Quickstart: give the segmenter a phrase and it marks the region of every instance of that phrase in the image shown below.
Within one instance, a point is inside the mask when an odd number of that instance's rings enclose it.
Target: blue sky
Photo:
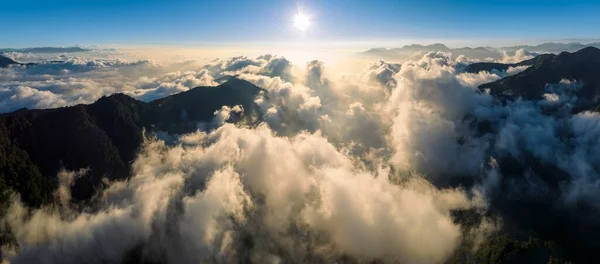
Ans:
[[[56,1],[38,0],[4,0],[0,6],[0,47],[15,47],[57,45],[220,45],[224,44],[239,45],[254,43],[282,43],[300,40],[321,41],[373,41],[417,39],[445,40],[452,39],[509,39],[514,40],[535,39],[600,38],[600,1],[527,0],[489,1],[422,1],[382,0],[359,1],[343,0],[313,1],[264,0],[204,1],[187,1],[137,0],[125,1],[103,0]],[[311,26],[304,34],[293,28],[291,19],[301,6],[313,21]]]

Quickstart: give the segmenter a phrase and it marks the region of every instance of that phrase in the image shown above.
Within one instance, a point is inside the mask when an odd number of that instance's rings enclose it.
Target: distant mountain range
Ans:
[[[21,48],[0,48],[0,53],[12,52],[35,53],[64,53],[81,52],[85,52],[90,50],[79,47],[75,46],[76,47],[43,47]]]
[[[72,190],[74,201],[87,202],[97,189],[102,187],[104,178],[111,180],[125,179],[131,175],[131,165],[144,141],[144,136],[162,131],[172,134],[181,134],[195,131],[200,123],[211,122],[214,113],[224,105],[229,106],[242,105],[245,113],[232,121],[251,123],[260,120],[260,111],[254,100],[257,95],[267,91],[249,82],[229,76],[217,80],[223,84],[212,87],[198,87],[191,90],[146,103],[123,94],[104,96],[92,104],[58,108],[33,110],[23,108],[10,113],[0,114],[0,209],[6,206],[8,190],[16,190],[27,205],[35,207],[52,202],[52,194],[58,185],[57,174],[61,168],[73,171],[88,167],[90,172],[76,180]],[[557,84],[563,79],[579,81],[583,85],[576,93],[582,103],[576,111],[596,109],[600,102],[600,49],[593,47],[585,47],[573,53],[543,54],[531,59],[512,64],[492,63],[474,63],[466,66],[463,71],[473,73],[496,70],[506,70],[510,67],[526,65],[530,67],[520,73],[478,86],[482,91],[488,89],[500,102],[519,98],[540,99],[548,84]],[[482,252],[490,261],[476,261],[483,263],[500,263],[501,256],[508,256],[506,263],[532,263],[531,259],[541,256],[546,260],[548,254],[560,251],[552,244],[546,244],[532,238],[522,243],[507,236],[498,236],[487,241],[483,248],[497,250]],[[502,160],[500,169],[505,171],[516,170],[520,176],[527,170],[532,169],[544,176],[554,187],[560,184],[565,175],[561,170],[533,162],[532,168],[520,167],[517,161]],[[420,50],[425,46],[411,45],[400,49],[404,50]],[[19,63],[0,56],[0,61],[7,65]],[[445,46],[436,44],[433,48],[442,50]],[[474,48],[475,52],[483,52],[483,48]],[[577,252],[573,247],[566,247],[571,252]],[[539,230],[547,231],[545,226]]]
[[[532,52],[548,53],[573,52],[577,51],[586,47],[593,47],[600,48],[600,42],[586,44],[582,44],[577,42],[571,43],[545,43],[533,46],[524,45],[504,47],[479,47],[473,48],[469,47],[457,48],[450,48],[443,44],[439,43],[428,45],[422,45],[418,44],[406,45],[400,48],[392,48],[388,49],[384,48],[375,48],[362,52],[360,55],[388,59],[401,59],[415,52],[436,52],[434,51],[451,52],[454,56],[464,55],[472,59],[479,60],[484,60],[490,58],[494,60],[501,60],[504,56],[503,51],[508,53],[509,55],[513,55],[517,50],[522,49]]]
[[[14,112],[0,115],[0,162],[0,188],[13,188],[23,195],[25,201],[31,205],[38,205],[48,201],[56,182],[55,176],[60,169],[76,170],[89,167],[90,171],[86,177],[78,179],[73,190],[74,199],[84,200],[89,198],[101,183],[101,178],[121,179],[129,176],[129,167],[142,143],[144,129],[150,133],[160,131],[178,134],[195,131],[199,122],[210,122],[215,112],[225,105],[229,106],[240,105],[244,108],[244,116],[259,116],[259,110],[254,101],[255,96],[266,91],[246,81],[231,77],[221,79],[225,82],[215,87],[199,87],[147,103],[135,99],[123,94],[117,94],[103,97],[93,104],[42,110],[21,109]],[[596,108],[600,101],[600,49],[589,47],[574,53],[546,54],[516,64],[476,63],[467,66],[465,72],[504,70],[511,66],[532,65],[528,69],[518,74],[493,82],[481,85],[480,89],[489,89],[493,95],[502,98],[516,98],[537,99],[541,97],[547,84],[557,83],[564,79],[581,81],[585,85],[579,91],[579,97],[587,100],[585,105],[579,106],[581,110]],[[406,48],[420,48],[414,45]],[[16,63],[10,59],[7,63]],[[505,95],[510,89],[510,96]]]
[[[103,176],[112,179],[122,179],[130,175],[129,166],[134,159],[143,141],[143,131],[150,133],[164,131],[172,134],[193,132],[197,129],[198,122],[208,122],[212,120],[214,113],[224,105],[229,106],[242,105],[246,118],[258,114],[258,108],[254,101],[255,96],[264,90],[248,82],[236,78],[232,78],[226,82],[216,87],[199,87],[147,103],[135,99],[123,94],[117,94],[103,97],[92,104],[51,109],[35,110],[21,109],[14,112],[0,115],[0,195],[6,187],[16,190],[27,204],[36,206],[50,201],[52,191],[57,187],[56,176],[60,169],[75,170],[86,168],[90,169],[86,176],[78,179],[73,189],[74,200],[86,200],[92,196],[95,188],[101,185]]]
[[[529,51],[538,52],[556,53],[555,54],[562,52],[575,52],[584,48],[589,47],[593,47],[600,48],[600,42],[596,42],[584,44],[578,42],[564,43],[557,43],[551,42],[532,46],[528,45],[522,45],[505,47],[501,47],[500,50],[511,51],[515,51],[519,49],[524,49]]]
[[[415,44],[409,45],[399,48],[393,48],[389,49],[383,48],[374,48],[361,53],[362,56],[374,57],[384,59],[403,59],[416,52],[434,52],[439,51],[446,52],[450,52],[455,55],[461,54],[473,59],[483,60],[489,58],[496,60],[502,59],[503,53],[496,49],[483,47],[471,48],[470,47],[456,48],[452,49],[440,43],[437,43],[429,45],[423,45]]]

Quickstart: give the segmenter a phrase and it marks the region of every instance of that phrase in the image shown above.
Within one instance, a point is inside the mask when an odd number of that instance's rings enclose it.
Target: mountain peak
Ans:
[[[263,89],[248,81],[243,79],[241,79],[236,76],[233,76],[230,78],[225,82],[219,85],[220,86],[231,86],[239,89],[240,88],[249,88],[254,89],[263,90]]]
[[[9,58],[4,56],[5,55],[0,54],[0,68],[4,68],[7,67],[12,64],[19,64],[19,63]]]
[[[583,55],[587,55],[598,56],[600,53],[600,49],[596,47],[590,46],[586,47],[585,47],[574,53],[572,54]]]
[[[525,99],[539,99],[544,92],[545,87],[549,84],[559,83],[562,79],[581,82],[585,85],[578,90],[577,96],[582,99],[580,107],[585,108],[591,105],[598,105],[600,96],[600,77],[597,72],[600,72],[600,49],[593,47],[586,47],[572,53],[563,52],[558,55],[548,54],[540,55],[530,60],[524,61],[517,65],[533,65],[524,71],[515,75],[509,76],[499,80],[479,86],[480,89],[489,89],[493,95],[512,94],[510,97],[521,97]]]
[[[198,130],[198,123],[209,123],[214,117],[214,113],[224,106],[232,107],[238,105],[243,107],[245,115],[257,114],[259,110],[254,100],[259,93],[264,90],[245,80],[233,77],[219,86],[199,87],[147,103],[122,93],[116,93],[102,97],[92,104],[58,108],[33,110],[20,109],[11,113],[0,114],[0,142],[4,137],[31,157],[31,167],[40,171],[42,175],[56,175],[61,168],[72,170],[89,167],[90,171],[86,176],[75,181],[73,196],[75,200],[89,199],[94,193],[94,189],[101,184],[103,176],[110,175],[110,180],[127,178],[130,166],[144,140],[143,130],[150,132],[162,131],[175,134],[189,133]],[[25,197],[28,204],[39,204],[43,202]],[[49,189],[44,193],[49,197],[54,186],[43,184]]]
[[[445,45],[441,43],[435,43],[430,45],[429,45],[426,47],[437,49],[444,50],[448,50],[449,48]]]
[[[114,100],[135,100],[134,98],[130,96],[123,93],[114,93],[112,94],[103,96],[97,101],[101,100],[105,100],[109,99]]]

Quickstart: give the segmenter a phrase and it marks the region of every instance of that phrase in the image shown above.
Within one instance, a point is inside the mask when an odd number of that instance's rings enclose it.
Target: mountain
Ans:
[[[254,102],[254,97],[264,90],[246,81],[234,78],[216,87],[199,87],[147,103],[135,99],[123,94],[115,94],[101,98],[93,104],[50,109],[36,110],[21,109],[13,112],[0,115],[0,184],[0,197],[8,187],[17,191],[28,205],[37,206],[50,201],[51,194],[57,185],[56,175],[61,168],[72,171],[89,167],[89,172],[83,177],[77,179],[72,191],[74,200],[88,200],[102,183],[102,178],[113,180],[127,178],[130,173],[130,164],[135,158],[144,138],[144,130],[150,133],[160,131],[171,133],[184,133],[196,131],[198,122],[211,122],[214,112],[224,106],[242,105],[246,117],[258,114],[258,107]]]
[[[220,85],[215,87],[202,87],[202,89],[197,88],[150,102],[149,104],[153,112],[154,118],[151,122],[157,129],[174,133],[184,133],[192,131],[196,129],[197,121],[210,121],[214,115],[214,112],[219,109],[224,105],[230,106],[241,105],[247,115],[258,115],[258,109],[254,101],[257,94],[264,90],[247,81],[232,77]]]
[[[539,56],[530,61],[520,62],[532,66],[520,73],[489,83],[479,86],[480,89],[490,89],[491,94],[513,98],[520,97],[527,99],[539,99],[544,93],[545,87],[549,84],[555,84],[564,79],[577,81],[582,83],[583,87],[578,90],[577,95],[584,106],[598,105],[600,101],[600,59],[600,49],[592,47],[587,47],[573,53],[563,52],[557,55],[548,54]],[[483,68],[485,67],[473,66]]]
[[[5,68],[9,66],[10,65],[15,64],[19,64],[19,63],[15,61],[0,54],[0,68]]]
[[[483,71],[490,72],[494,70],[503,71],[509,70],[507,69],[511,67],[524,66],[529,66],[537,64],[538,62],[554,56],[556,56],[552,54],[542,54],[531,59],[522,61],[518,63],[509,64],[501,63],[484,62],[474,63],[470,64],[465,67],[464,71],[470,73],[477,73]]]
[[[434,52],[438,51],[451,53],[455,56],[464,55],[472,59],[483,60],[490,58],[497,60],[501,59],[503,57],[503,53],[495,49],[491,48],[478,47],[476,48],[465,47],[461,48],[449,48],[443,44],[439,43],[428,45],[422,45],[418,44],[406,45],[400,48],[393,48],[389,49],[383,48],[373,48],[359,54],[362,56],[371,57],[388,60],[400,60],[405,59],[409,56],[417,52]]]
[[[85,52],[90,50],[79,47],[33,47],[31,48],[21,48],[17,49],[13,48],[6,48],[0,49],[0,53],[3,52],[15,52],[36,53],[64,53],[81,52]]]
[[[587,44],[583,44],[578,42],[564,43],[558,43],[550,42],[548,43],[544,43],[537,45],[532,46],[528,45],[523,45],[504,47],[500,48],[501,50],[510,51],[515,51],[520,49],[524,49],[530,51],[540,51],[557,54],[563,52],[575,52],[584,48],[589,47],[593,47],[600,48],[600,42],[596,42]]]
[[[393,51],[443,51],[449,51],[450,49],[446,46],[444,44],[438,43],[433,43],[435,44],[427,45],[422,45],[418,44],[406,45],[404,47],[400,48],[393,48],[389,50]]]
[[[490,59],[497,60],[501,60],[505,55],[514,55],[516,51],[523,49],[528,51],[558,54],[562,52],[575,52],[587,47],[593,47],[600,48],[600,42],[596,42],[587,44],[583,44],[578,42],[566,43],[554,43],[550,42],[532,46],[528,45],[509,46],[497,48],[491,47],[479,47],[473,48],[469,47],[455,48],[450,48],[441,43],[437,43],[429,45],[424,45],[416,44],[406,45],[400,48],[393,48],[389,49],[383,48],[376,48],[370,49],[359,54],[360,56],[373,57],[386,60],[401,60],[405,59],[412,54],[416,52],[436,52],[434,51],[450,52],[455,57],[462,55],[474,60],[486,60]]]
[[[8,65],[19,65],[32,66],[37,64],[35,63],[20,63],[13,60],[9,58],[4,56],[0,53],[0,68],[6,68],[10,66]]]

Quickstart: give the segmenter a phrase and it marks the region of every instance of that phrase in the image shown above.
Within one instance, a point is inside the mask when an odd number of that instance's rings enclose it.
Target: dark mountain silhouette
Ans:
[[[211,122],[214,112],[224,106],[242,105],[247,116],[258,114],[258,108],[254,102],[255,96],[264,90],[246,81],[234,78],[216,87],[199,87],[147,103],[135,99],[123,94],[115,94],[101,98],[93,104],[41,110],[33,110],[21,109],[14,112],[0,115],[0,195],[4,193],[2,189],[10,188],[21,194],[23,199],[28,205],[37,206],[50,201],[52,191],[56,188],[57,182],[55,177],[62,167],[68,170],[91,169],[84,177],[77,179],[73,188],[73,200],[85,200],[91,197],[103,178],[113,180],[126,178],[130,175],[129,166],[134,159],[144,139],[144,129],[148,132],[163,131],[171,133],[184,133],[196,131],[198,122]]]
[[[502,178],[502,191],[488,196],[490,204],[489,213],[502,215],[503,224],[501,231],[524,240],[528,234],[547,241],[556,241],[545,253],[553,251],[559,247],[563,257],[578,263],[597,263],[596,251],[600,245],[594,238],[598,236],[600,228],[597,220],[598,209],[583,201],[578,201],[577,206],[563,206],[560,188],[571,181],[569,173],[553,165],[545,163],[528,152],[519,159],[498,153],[497,158]],[[478,87],[482,90],[489,89],[492,94],[501,101],[522,98],[529,100],[541,99],[543,93],[547,92],[547,85],[559,83],[563,79],[579,81],[581,86],[576,93],[578,100],[572,112],[598,109],[600,89],[600,48],[587,47],[573,53],[564,52],[557,55],[546,54],[515,64],[500,64],[478,63],[469,65],[468,71],[473,72],[494,69],[504,70],[510,66],[532,65],[522,72]],[[526,194],[507,197],[505,193],[514,192],[514,185],[510,185],[510,181],[520,181],[529,171],[537,174],[551,191],[534,199]],[[496,251],[505,246],[513,247],[522,247],[518,243],[506,241],[502,238],[491,249]],[[542,261],[532,261],[533,258],[517,259],[511,262],[511,258],[504,258],[505,261],[513,263],[547,263]],[[482,133],[486,133],[487,128],[482,127]]]
[[[555,56],[552,54],[542,54],[531,59],[522,61],[518,63],[507,64],[503,63],[483,62],[473,63],[468,65],[464,70],[466,72],[473,73],[477,73],[483,71],[491,72],[492,70],[505,71],[510,67],[525,66],[529,66],[537,64],[539,61]]]
[[[20,63],[13,60],[9,58],[4,56],[0,53],[0,68],[6,68],[10,66],[8,65],[19,65],[32,66],[37,64],[35,63]]]
[[[515,75],[506,77],[500,80],[479,86],[480,89],[490,89],[491,94],[511,98],[521,97],[527,99],[539,99],[544,92],[544,88],[549,84],[555,84],[564,79],[582,82],[583,86],[578,92],[578,96],[582,104],[587,106],[596,105],[600,102],[600,49],[592,47],[588,47],[573,53],[564,52],[557,55],[548,54],[539,56],[531,60],[518,63],[524,65],[533,65],[524,71]],[[478,64],[471,67],[472,68],[483,69],[490,65],[485,65]],[[497,64],[493,67],[499,67]]]
[[[19,63],[11,59],[4,56],[0,53],[0,68],[5,68],[9,66],[10,65],[15,64],[19,64]]]

